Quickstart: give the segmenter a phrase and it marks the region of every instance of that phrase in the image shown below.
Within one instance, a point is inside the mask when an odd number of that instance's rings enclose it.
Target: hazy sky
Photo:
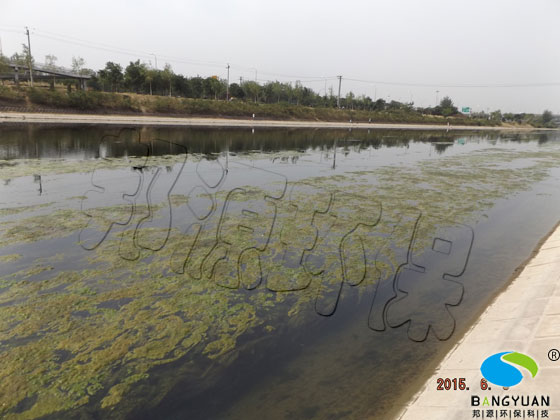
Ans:
[[[457,106],[470,106],[476,110],[499,109],[505,112],[541,112],[547,108],[560,114],[560,1],[556,0],[391,0],[298,0],[265,0],[97,1],[26,1],[0,0],[0,37],[4,54],[10,56],[25,42],[24,27],[30,27],[32,52],[37,62],[43,62],[46,54],[58,56],[58,64],[69,66],[73,55],[84,57],[87,67],[97,70],[108,60],[125,65],[138,58],[155,66],[154,52],[160,69],[168,61],[176,72],[191,76],[227,76],[226,63],[230,63],[230,82],[246,79],[293,81],[298,80],[317,91],[332,87],[336,93],[338,85],[335,75],[343,75],[342,95],[351,89],[355,94],[414,103],[420,106],[434,105],[437,96],[450,95]]]

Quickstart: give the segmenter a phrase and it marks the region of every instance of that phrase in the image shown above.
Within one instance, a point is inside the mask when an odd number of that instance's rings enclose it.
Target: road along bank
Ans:
[[[344,122],[300,121],[285,121],[252,119],[204,118],[197,117],[193,118],[155,116],[99,115],[40,113],[0,112],[0,123],[29,123],[52,124],[96,124],[129,125],[170,126],[232,127],[267,128],[334,128],[389,129],[428,130],[459,130],[463,131],[482,130],[502,130],[529,131],[537,129],[530,127],[521,127],[499,126],[494,127],[480,126],[461,126],[418,124],[399,124]]]

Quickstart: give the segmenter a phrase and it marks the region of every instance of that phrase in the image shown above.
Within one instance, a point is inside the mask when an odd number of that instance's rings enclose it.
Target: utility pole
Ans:
[[[438,105],[439,101],[439,90],[436,90],[436,106]]]
[[[156,54],[152,53],[149,54],[152,55],[153,55],[155,59],[155,69],[158,70],[157,59],[157,58]]]
[[[337,101],[337,107],[340,108],[340,101],[341,87],[342,75],[338,75],[340,76],[337,76],[339,80],[338,94]]]
[[[32,88],[34,84],[33,82],[32,63],[31,49],[30,44],[30,36],[28,27],[26,27],[26,32],[28,40],[28,63],[30,78],[30,82]]]
[[[228,62],[227,67],[227,83],[226,96],[226,100],[229,101],[229,74],[230,66]]]

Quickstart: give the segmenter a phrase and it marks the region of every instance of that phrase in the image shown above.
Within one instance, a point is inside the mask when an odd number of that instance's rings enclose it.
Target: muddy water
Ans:
[[[557,133],[506,134],[309,130],[221,130],[152,128],[4,126],[0,131],[0,408],[6,418],[342,418],[385,418],[407,397],[470,324],[476,314],[559,219],[560,138]]]

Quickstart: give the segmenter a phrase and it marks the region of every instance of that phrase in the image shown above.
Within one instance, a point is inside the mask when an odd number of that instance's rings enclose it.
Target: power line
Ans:
[[[4,23],[0,25],[0,27],[5,27],[17,29],[21,29],[21,26],[20,25],[16,25],[4,24]]]
[[[87,40],[67,35],[44,30],[35,30],[35,33],[40,36],[47,37],[51,37],[60,38],[61,41],[66,41],[70,40],[81,43],[88,46],[96,47],[96,46],[110,49],[136,53],[142,55],[150,55],[152,54],[146,51],[133,49],[129,48],[123,48],[116,46],[113,44],[107,44],[99,42]]]
[[[438,84],[418,83],[402,82],[380,81],[376,81],[359,79],[345,78],[345,80],[368,84],[379,85],[407,86],[412,87],[448,88],[503,88],[526,87],[537,87],[556,86],[560,86],[560,82],[548,82],[526,83],[489,84]]]
[[[69,39],[62,39],[48,35],[37,33],[36,36],[53,40],[81,46],[94,49],[125,55],[137,57],[139,56],[143,57],[150,58],[150,54],[146,53],[130,52],[123,50],[112,48],[90,45],[82,42]]]
[[[262,72],[261,70],[261,74],[276,76],[284,77],[287,78],[291,78],[299,80],[312,79],[320,80],[322,81],[326,79],[335,79],[338,77],[336,76],[328,76],[324,77],[316,76],[309,76],[293,75],[289,75],[277,73],[267,72]]]
[[[113,50],[117,52],[132,55],[139,55],[148,57],[156,55],[152,52],[127,48],[116,47],[113,45],[90,41],[70,36],[60,34],[49,31],[40,30],[35,32],[37,32],[39,36],[48,37],[54,37],[53,39],[63,42],[69,42],[70,39],[75,43],[79,43],[90,48],[96,49]],[[214,66],[222,66],[222,64],[216,61],[215,62],[195,60],[161,54],[158,54],[159,57],[167,58],[173,61],[182,61],[191,64]]]
[[[404,86],[411,87],[444,88],[518,88],[541,87],[560,86],[560,82],[510,83],[486,84],[444,84],[371,80],[348,78],[344,80],[360,83],[376,85]],[[68,43],[94,49],[140,58],[144,58],[148,59],[156,54],[150,52],[120,47],[112,45],[84,40],[76,37],[64,35],[48,31],[35,29],[33,35],[61,42]],[[170,62],[191,65],[208,67],[223,68],[223,64],[219,62],[196,60],[162,54],[158,53],[158,57],[162,58]],[[261,71],[261,74],[289,79],[298,80],[308,83],[330,80],[339,79],[339,89],[341,80],[339,76],[325,76],[327,77],[313,76],[291,75],[271,72]],[[20,30],[16,30],[17,26],[2,24],[0,29],[6,32],[17,33],[21,33]],[[257,70],[253,67],[247,67],[242,65],[232,64],[232,67],[241,70]]]
[[[121,48],[100,43],[96,43],[62,35],[44,31],[36,31],[36,36],[70,44],[79,45],[88,48],[110,52],[134,57],[150,58],[155,54],[150,52],[138,50]],[[158,53],[157,56],[171,62],[193,65],[211,67],[217,67],[222,68],[223,65],[216,62],[207,62],[170,56]]]
[[[1,30],[4,32],[8,32],[20,34],[21,33],[21,29],[19,30],[12,29],[8,29],[0,27],[0,31]]]
[[[141,58],[150,58],[155,55],[152,52],[120,47],[113,45],[90,41],[75,37],[44,30],[35,30],[34,34],[39,37],[49,39],[60,42],[68,43],[81,46],[88,48]],[[223,68],[223,64],[217,61],[206,61],[190,59],[158,53],[157,56],[171,62],[185,64],[219,68]],[[291,75],[271,72],[261,71],[261,74],[272,76],[276,76],[284,78],[299,79],[313,79],[304,81],[309,82],[317,80],[334,79],[335,76],[326,77],[314,76]],[[249,67],[233,63],[232,67],[242,70],[257,70],[253,67]],[[19,33],[19,31],[7,29],[5,31]]]
[[[156,54],[138,50],[130,50],[117,47],[106,46],[108,44],[95,43],[72,37],[61,38],[62,35],[44,31],[36,31],[36,36],[62,42],[83,46],[89,48],[135,57],[150,58]],[[158,57],[163,58],[170,62],[184,64],[208,67],[223,68],[223,65],[216,62],[208,62],[182,58],[160,54],[157,54]],[[324,81],[325,77],[317,79],[317,76],[299,76],[265,72],[260,74],[280,76],[286,78],[291,78],[311,79],[304,82]],[[234,65],[237,69],[254,70],[254,68],[246,67],[239,65]]]

